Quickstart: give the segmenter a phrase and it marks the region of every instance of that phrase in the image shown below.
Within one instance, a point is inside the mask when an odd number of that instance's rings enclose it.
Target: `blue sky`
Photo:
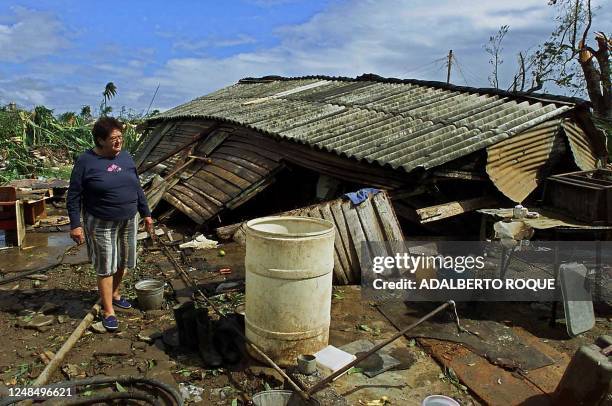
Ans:
[[[122,105],[139,113],[146,109],[156,88],[161,86],[152,107],[164,110],[233,83],[243,77],[273,74],[292,76],[315,74],[354,76],[367,72],[387,76],[445,81],[444,55],[452,48],[460,65],[450,80],[455,84],[488,87],[489,64],[482,45],[504,24],[511,26],[504,45],[504,63],[501,67],[502,84],[509,84],[514,71],[517,50],[533,47],[545,40],[553,27],[554,10],[543,0],[481,1],[453,0],[334,0],[324,1],[268,0],[218,1],[118,1],[30,0],[0,2],[0,104],[14,102],[28,108],[41,103],[59,112],[80,110],[82,105],[98,106],[104,86],[110,80],[116,84],[119,94],[110,102],[117,112]],[[601,7],[592,29],[610,32],[612,17],[612,0],[593,0],[594,5]]]

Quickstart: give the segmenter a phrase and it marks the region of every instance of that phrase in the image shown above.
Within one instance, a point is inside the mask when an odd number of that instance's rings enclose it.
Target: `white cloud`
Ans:
[[[490,69],[487,56],[482,47],[501,25],[510,25],[510,30],[504,42],[504,63],[501,67],[502,83],[509,83],[514,71],[516,52],[542,44],[554,27],[554,9],[543,0],[524,0],[479,2],[464,0],[347,0],[333,2],[324,10],[300,24],[275,28],[276,45],[265,48],[260,44],[252,51],[216,58],[206,54],[206,49],[257,43],[258,38],[245,35],[229,37],[211,37],[198,41],[186,39],[166,27],[152,26],[151,30],[190,57],[161,59],[155,48],[130,49],[121,44],[107,44],[82,56],[89,66],[53,63],[44,61],[29,64],[29,82],[22,77],[12,79],[0,70],[0,102],[15,101],[22,104],[46,102],[51,108],[77,110],[83,104],[96,105],[106,82],[112,81],[118,86],[118,95],[110,103],[118,109],[122,105],[140,110],[146,108],[158,84],[160,89],[152,108],[166,109],[231,84],[244,77],[270,75],[298,76],[316,74],[337,76],[355,76],[364,73],[374,73],[385,76],[431,80],[445,80],[444,58],[449,49],[453,50],[460,64],[454,67],[451,82],[462,85],[487,86]],[[22,61],[56,51],[67,44],[66,33],[58,19],[50,15],[19,8],[8,23],[0,20],[0,60]],[[595,18],[592,30],[603,30],[610,13],[610,0],[594,1],[594,5],[603,5],[601,12]],[[7,39],[30,37],[27,42],[34,42],[32,31],[39,43],[26,52],[26,43],[8,45]]]
[[[0,61],[18,63],[53,54],[69,46],[67,29],[53,14],[31,10],[23,7],[14,7],[12,16],[4,19],[0,26]]]
[[[453,47],[464,66],[471,86],[487,86],[488,65],[482,46],[501,25],[510,25],[511,32],[506,43],[507,52],[512,52],[514,48],[534,45],[543,40],[552,27],[553,10],[540,0],[521,0],[509,2],[481,2],[448,0],[434,3],[430,1],[371,0],[337,3],[302,24],[282,27],[276,31],[280,41],[278,46],[218,59],[208,57],[171,59],[153,75],[141,81],[149,85],[161,83],[159,107],[167,108],[230,84],[243,77],[276,74],[290,76],[317,74],[352,76],[370,72],[386,76],[406,77],[412,67],[430,64],[428,68],[412,71],[418,79],[443,80],[444,74],[440,68],[443,62],[430,63],[443,57]],[[528,36],[530,43],[512,44],[511,37]],[[465,84],[458,72],[454,72],[457,78],[456,83]]]
[[[257,42],[255,38],[244,34],[241,34],[232,38],[216,38],[212,37],[200,40],[186,39],[181,39],[174,42],[173,48],[188,51],[201,51],[210,48],[222,48],[253,44]]]

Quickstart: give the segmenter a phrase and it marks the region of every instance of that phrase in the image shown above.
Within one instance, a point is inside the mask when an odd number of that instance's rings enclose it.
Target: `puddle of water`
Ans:
[[[55,264],[68,247],[75,244],[70,238],[68,233],[62,232],[55,232],[53,233],[34,233],[26,234],[24,241],[21,248],[13,247],[8,249],[0,250],[0,272],[4,273],[24,271]],[[6,245],[6,238],[4,240]]]

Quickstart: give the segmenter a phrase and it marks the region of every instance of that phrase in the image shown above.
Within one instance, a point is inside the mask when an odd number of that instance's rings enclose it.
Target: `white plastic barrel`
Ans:
[[[329,336],[335,232],[333,223],[322,219],[303,217],[267,217],[248,221],[246,228],[246,255],[245,332],[248,339],[279,365],[286,366],[295,364],[297,356],[303,354],[312,354],[327,346]],[[254,352],[249,350],[252,356],[263,361]]]

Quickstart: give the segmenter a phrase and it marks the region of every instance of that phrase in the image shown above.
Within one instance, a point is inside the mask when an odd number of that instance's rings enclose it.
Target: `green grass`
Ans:
[[[38,175],[46,178],[58,179],[62,179],[69,180],[70,178],[73,166],[71,165],[66,165],[64,166],[47,168],[43,168],[39,173],[38,171]]]

